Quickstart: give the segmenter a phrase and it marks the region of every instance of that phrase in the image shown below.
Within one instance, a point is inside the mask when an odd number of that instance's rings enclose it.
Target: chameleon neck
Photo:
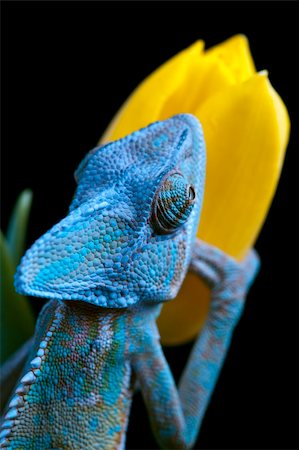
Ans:
[[[12,400],[6,417],[7,443],[14,448],[62,448],[67,449],[90,448],[97,443],[99,448],[108,449],[122,448],[132,396],[132,378],[128,355],[127,329],[146,319],[146,314],[133,314],[127,310],[113,309],[104,309],[80,302],[62,302],[54,300],[47,304],[41,314],[35,338],[35,344],[23,376]],[[130,323],[133,319],[135,324]]]

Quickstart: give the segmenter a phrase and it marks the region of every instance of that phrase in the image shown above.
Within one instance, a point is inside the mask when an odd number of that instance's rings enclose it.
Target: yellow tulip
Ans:
[[[289,136],[290,123],[286,107],[269,82],[267,72],[256,72],[246,36],[238,35],[206,51],[202,41],[198,41],[165,63],[141,83],[124,104],[102,138],[101,143],[120,138],[154,121],[166,119],[178,113],[193,113],[202,122],[207,148],[207,174],[203,208],[197,237],[220,248],[238,260],[242,259],[248,250],[254,243],[263,224],[277,185]],[[193,338],[202,327],[209,307],[209,289],[194,275],[189,272],[176,299],[164,305],[158,323],[163,344],[178,344]]]

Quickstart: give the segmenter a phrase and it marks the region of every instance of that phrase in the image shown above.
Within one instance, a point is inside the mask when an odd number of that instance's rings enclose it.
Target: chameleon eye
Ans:
[[[186,180],[181,174],[173,173],[166,178],[163,182],[155,196],[152,208],[152,224],[156,232],[160,234],[167,234],[175,231],[186,222],[195,204],[196,196],[195,188],[190,184]]]

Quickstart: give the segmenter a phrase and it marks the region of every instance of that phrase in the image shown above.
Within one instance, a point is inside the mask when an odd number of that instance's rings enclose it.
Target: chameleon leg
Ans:
[[[257,272],[259,265],[258,257],[254,251],[250,251],[244,261],[238,263],[218,249],[197,240],[192,257],[190,269],[203,278],[211,288],[211,308],[205,326],[194,345],[188,362],[182,376],[177,391],[173,378],[158,341],[152,341],[149,353],[137,354],[133,360],[133,366],[139,380],[155,435],[162,448],[191,448],[195,441],[205,412],[230,343],[233,331],[243,309],[246,294]]]

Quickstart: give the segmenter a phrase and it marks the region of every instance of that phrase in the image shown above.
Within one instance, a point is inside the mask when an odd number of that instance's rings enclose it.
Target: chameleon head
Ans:
[[[182,114],[161,122],[157,122],[122,139],[94,149],[83,160],[75,174],[78,185],[68,215],[34,243],[22,259],[15,278],[15,285],[18,292],[28,295],[66,300],[80,300],[104,307],[125,307],[142,302],[162,302],[176,297],[188,267],[192,247],[196,234],[202,204],[205,174],[205,146],[200,124],[193,115]]]

